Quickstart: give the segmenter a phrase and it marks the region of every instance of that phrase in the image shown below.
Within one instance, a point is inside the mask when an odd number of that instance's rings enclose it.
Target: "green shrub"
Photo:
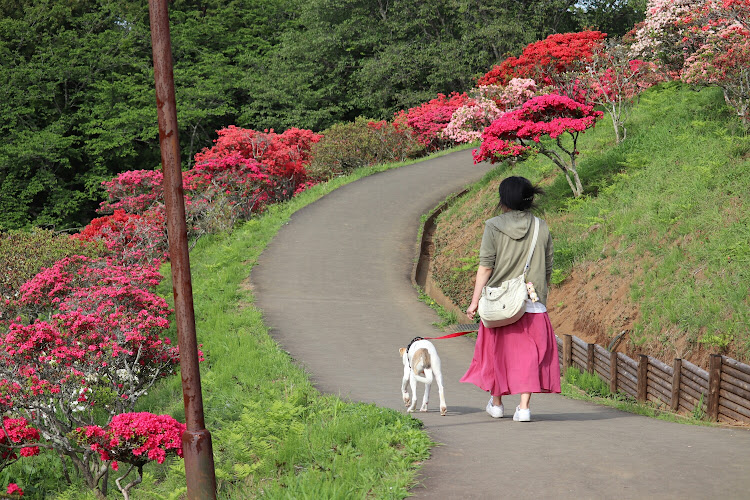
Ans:
[[[88,248],[80,242],[71,238],[66,234],[58,234],[51,230],[35,229],[30,232],[18,230],[14,230],[0,233],[0,298],[5,300],[17,297],[20,286],[34,276],[44,267],[48,267],[58,260],[70,255],[79,254],[90,255],[96,250],[92,247]]]
[[[307,172],[315,179],[323,180],[348,173],[357,168],[377,164],[400,161],[422,155],[425,150],[413,138],[409,130],[399,130],[391,123],[384,121],[375,122],[359,116],[354,122],[336,124],[323,132],[324,138],[312,147],[312,160]]]

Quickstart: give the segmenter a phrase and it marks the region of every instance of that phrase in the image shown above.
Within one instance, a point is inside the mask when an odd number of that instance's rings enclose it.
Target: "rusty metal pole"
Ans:
[[[200,377],[187,237],[178,130],[167,0],[149,0],[149,6],[160,145],[164,178],[163,183],[173,284],[177,332],[180,351],[180,363],[186,423],[186,430],[182,438],[188,498],[192,500],[216,499],[216,485],[211,436],[205,427]]]

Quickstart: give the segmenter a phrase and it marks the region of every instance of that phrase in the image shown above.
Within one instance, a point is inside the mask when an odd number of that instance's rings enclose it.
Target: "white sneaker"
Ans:
[[[504,415],[504,407],[502,403],[498,406],[493,405],[493,399],[491,396],[486,407],[487,413],[493,418],[502,418]]]
[[[517,406],[513,418],[514,421],[525,422],[529,422],[531,419],[531,414],[530,409],[521,409],[520,406]]]

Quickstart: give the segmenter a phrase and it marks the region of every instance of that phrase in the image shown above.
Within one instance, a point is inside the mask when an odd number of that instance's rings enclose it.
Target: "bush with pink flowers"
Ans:
[[[409,108],[409,111],[401,110],[394,115],[394,122],[398,128],[410,128],[416,140],[429,151],[434,151],[454,143],[442,133],[451,120],[453,113],[460,107],[472,104],[473,100],[465,93],[454,92],[449,95],[440,94],[435,98],[417,107]]]
[[[576,168],[577,146],[578,135],[592,127],[603,114],[590,106],[578,102],[565,96],[550,94],[535,97],[526,102],[520,109],[506,113],[486,128],[482,135],[482,143],[479,150],[474,150],[474,162],[487,161],[493,163],[506,159],[523,160],[533,153],[540,153],[551,159],[563,172],[576,198],[583,194],[583,188]],[[546,136],[554,141],[554,146],[542,140]],[[565,145],[562,140],[566,135],[570,141]],[[567,155],[571,159],[567,162],[560,153]]]
[[[79,443],[96,452],[104,463],[108,463],[113,470],[119,470],[119,463],[126,463],[131,466],[115,481],[118,488],[126,500],[129,499],[129,491],[143,480],[143,466],[151,460],[161,463],[170,455],[182,457],[182,435],[187,427],[168,415],[158,415],[142,412],[140,413],[124,413],[115,415],[105,427],[94,425],[76,428],[75,433]],[[137,476],[126,484],[122,483],[135,468]]]
[[[105,491],[106,464],[99,463],[99,456],[80,446],[69,434],[78,427],[96,425],[99,419],[132,411],[137,401],[161,378],[175,373],[179,360],[178,350],[164,334],[169,324],[167,318],[170,312],[166,301],[151,291],[162,279],[156,266],[126,264],[109,259],[75,256],[60,260],[23,285],[17,303],[18,317],[0,324],[3,344],[0,354],[0,406],[24,418],[45,436],[45,445],[70,458],[90,489]]]

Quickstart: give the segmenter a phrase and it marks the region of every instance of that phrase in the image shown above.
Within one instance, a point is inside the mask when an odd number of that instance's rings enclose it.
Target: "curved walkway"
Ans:
[[[398,349],[416,336],[437,336],[436,314],[418,299],[410,280],[420,217],[450,194],[479,179],[489,167],[473,164],[468,150],[367,177],[343,187],[294,214],[261,256],[251,275],[258,303],[275,339],[308,369],[319,390],[404,411],[399,392],[402,370]],[[483,410],[489,396],[478,388],[457,382],[471,361],[473,342],[463,338],[435,341],[442,360],[448,415],[440,417],[435,386],[428,414],[416,413],[434,440],[444,445],[433,448],[433,457],[424,464],[418,485],[412,491],[417,498],[553,498],[557,499],[688,498],[750,498],[750,431],[689,426],[655,420],[553,395],[532,396],[533,423],[517,423],[508,417],[494,421]],[[519,396],[506,396],[503,400],[511,415]]]

